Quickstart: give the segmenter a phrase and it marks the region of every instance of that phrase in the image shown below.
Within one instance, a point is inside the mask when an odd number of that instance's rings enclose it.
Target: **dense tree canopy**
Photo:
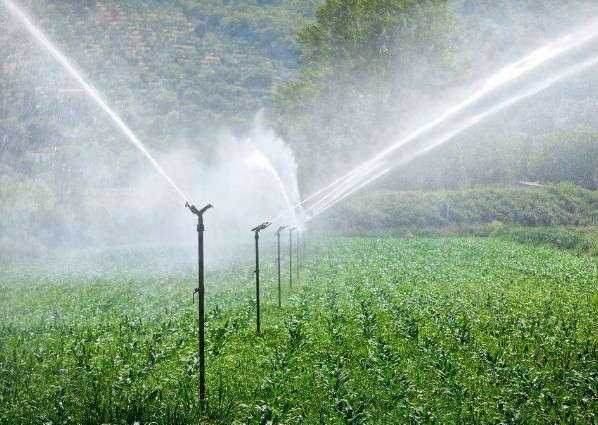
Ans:
[[[595,3],[585,0],[573,0],[568,3],[519,1],[492,2],[488,0],[446,1],[371,1],[328,0],[317,9],[315,22],[308,23],[298,34],[298,53],[303,65],[301,76],[280,90],[276,102],[280,127],[299,156],[301,163],[309,164],[309,177],[329,182],[334,174],[342,174],[371,154],[387,146],[399,136],[429,121],[442,105],[447,106],[477,86],[484,77],[554,38],[583,24],[597,12]],[[556,86],[520,106],[510,108],[497,119],[456,138],[455,145],[417,161],[405,171],[396,171],[386,188],[432,189],[511,184],[515,181],[535,178],[528,156],[534,152],[536,141],[551,132],[585,126],[595,127],[597,85],[595,77],[587,73],[577,79]],[[560,181],[556,175],[545,180]]]
[[[331,0],[323,3],[316,11],[316,21],[305,26],[298,35],[299,55],[304,67],[300,78],[283,89],[278,98],[278,111],[283,120],[281,126],[291,140],[299,141],[294,146],[300,157],[313,165],[312,154],[324,159],[323,169],[330,170],[332,160],[341,156],[359,158],[370,149],[387,140],[390,132],[395,130],[394,120],[406,114],[417,104],[442,92],[448,81],[455,81],[464,62],[460,46],[462,29],[457,18],[451,11],[446,1],[381,0]]]
[[[572,182],[588,189],[598,189],[598,129],[581,127],[573,130],[565,130],[550,134],[544,137],[531,158],[531,166],[535,177],[539,180],[546,182],[554,182],[567,181]]]

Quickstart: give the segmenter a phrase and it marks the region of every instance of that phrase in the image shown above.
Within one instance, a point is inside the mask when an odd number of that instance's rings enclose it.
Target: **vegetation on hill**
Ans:
[[[123,1],[103,0],[85,2],[39,1],[23,2],[38,24],[98,87],[105,97],[124,114],[127,121],[150,141],[168,143],[164,138],[182,137],[192,139],[206,137],[220,126],[233,126],[249,122],[257,110],[268,106],[270,97],[278,85],[292,76],[297,66],[294,54],[294,33],[313,14],[314,2],[281,1],[256,3],[220,1],[204,2]],[[46,131],[81,125],[92,126],[89,115],[93,109],[71,80],[46,57],[17,23],[2,10],[2,25],[3,88],[10,95],[2,105],[2,115],[9,115],[21,122],[21,127],[32,127],[38,120],[51,127],[35,133],[31,128],[25,134],[30,140],[29,149],[46,144]]]
[[[271,100],[276,95],[276,108],[271,117],[296,152],[305,182],[317,183],[326,177],[319,174],[345,170],[347,162],[354,162],[382,147],[415,122],[426,120],[415,112],[434,109],[435,102],[444,95],[571,28],[596,11],[594,1],[576,0],[566,5],[553,1],[538,8],[536,2],[492,2],[484,0],[360,2],[274,0],[249,2],[237,0],[117,1],[28,0],[22,3],[40,25],[151,147],[165,150],[182,140],[204,154],[209,154],[215,132],[225,127],[241,132],[261,107],[272,111]],[[102,128],[111,125],[98,115],[83,93],[3,9],[0,54],[2,65],[0,72],[0,128],[2,135],[1,163],[27,175],[27,153],[59,146],[70,152],[73,144],[88,146],[99,144],[95,133],[102,131],[102,145],[115,145],[120,136]],[[596,130],[596,76],[585,76],[577,86],[567,85],[534,105],[532,117],[527,107],[487,125],[483,132],[463,135],[458,144],[466,148],[446,150],[439,155],[447,165],[440,173],[446,188],[486,184],[488,175],[455,178],[450,169],[457,160],[466,167],[486,168],[478,160],[481,146],[490,151],[485,157],[495,158],[500,146],[531,154],[538,140],[548,133],[573,130],[560,138],[574,143],[576,127],[586,126]],[[512,175],[513,163],[503,164],[498,156],[497,172]],[[431,156],[425,164],[428,171],[437,167],[438,161]],[[420,178],[408,188],[426,188]],[[520,172],[516,179],[524,179],[530,173]]]
[[[397,130],[397,118],[406,115],[416,99],[438,95],[444,79],[450,74],[454,79],[460,68],[462,33],[458,18],[450,11],[446,1],[424,2],[399,1],[326,2],[317,9],[315,22],[305,26],[298,36],[300,58],[304,64],[300,78],[287,86],[278,94],[277,111],[283,133],[291,142],[301,161],[312,163],[312,174],[337,172],[341,161],[343,165],[360,160]]]
[[[290,144],[298,160],[300,187],[307,195],[387,145],[447,106],[441,99],[471,87],[472,82],[595,15],[595,1],[548,2],[471,0],[404,1],[196,0],[73,1],[61,0],[29,0],[21,2],[38,24],[74,62],[153,152],[166,152],[182,144],[208,163],[217,149],[216,134],[225,127],[241,133],[250,125],[256,112],[265,107],[269,121]],[[86,241],[87,214],[103,204],[116,205],[145,163],[70,78],[1,7],[0,12],[0,194],[1,198],[0,242],[14,239],[59,243],[63,230]],[[512,204],[519,193],[497,188],[512,187],[516,181],[555,183],[566,181],[590,190],[598,189],[598,76],[590,72],[556,87],[485,122],[426,155],[392,171],[375,187],[383,191],[458,190],[478,188],[478,193],[495,193],[491,205]],[[569,213],[548,219],[530,219],[533,224],[578,223]],[[478,221],[476,205],[461,214],[462,220]],[[393,195],[426,199],[437,195]],[[492,218],[507,223],[510,219],[493,213]],[[572,186],[566,186],[574,197],[579,192]],[[425,224],[438,224],[438,216]]]
[[[481,81],[509,63],[587,22],[598,12],[595,2],[587,1],[537,3],[530,1],[444,1],[424,2],[396,1],[326,2],[316,11],[316,22],[307,25],[299,34],[299,53],[304,65],[300,77],[278,93],[277,106],[280,130],[293,146],[301,163],[310,163],[310,169],[303,174],[305,187],[317,189],[330,174],[339,175],[433,119],[480,85]],[[595,188],[598,102],[598,78],[589,70],[493,117],[453,139],[449,144],[384,178],[388,190],[403,190],[467,188],[490,184],[503,185],[519,180],[539,179],[545,182],[572,181],[591,189]],[[562,166],[568,170],[551,173],[538,156],[553,157],[557,153],[547,140],[556,137],[568,147]],[[585,61],[583,52],[570,60]],[[556,64],[563,70],[573,62]],[[541,73],[521,83],[532,83]],[[577,163],[579,155],[586,155],[586,161]]]
[[[482,188],[458,191],[413,192],[377,191],[356,195],[348,202],[324,213],[324,219],[333,229],[350,232],[367,230],[380,231],[384,229],[410,228],[432,226],[469,225],[485,225],[495,222],[504,224],[529,227],[542,226],[564,226],[568,225],[591,226],[598,222],[598,193],[569,184],[562,184],[540,188]]]

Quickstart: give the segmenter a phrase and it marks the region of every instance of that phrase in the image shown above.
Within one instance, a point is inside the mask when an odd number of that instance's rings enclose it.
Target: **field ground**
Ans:
[[[277,309],[274,256],[266,253],[262,265],[262,335],[255,335],[254,290],[251,263],[230,264],[207,271],[207,405],[201,413],[198,406],[197,351],[197,307],[191,296],[197,280],[193,260],[171,264],[159,256],[117,251],[102,255],[80,255],[56,262],[11,263],[0,268],[0,423],[159,423],[336,423],[596,423],[598,412],[598,259],[561,250],[490,238],[329,238],[312,241],[307,250],[307,264],[290,290],[285,259],[282,310]]]

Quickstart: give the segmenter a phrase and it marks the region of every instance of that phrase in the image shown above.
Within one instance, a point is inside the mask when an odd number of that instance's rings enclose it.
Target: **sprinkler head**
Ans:
[[[296,227],[291,228],[289,229],[289,233],[290,233],[298,228]]]
[[[288,227],[289,226],[280,226],[276,232],[274,233],[278,236],[280,235],[281,231]]]
[[[269,222],[265,222],[257,226],[250,230],[253,231],[258,232],[265,229],[266,228],[272,224]]]
[[[187,202],[186,201],[185,207],[189,208],[192,213],[198,216],[201,216],[207,210],[211,208],[213,208],[214,207],[210,204],[207,205],[200,210],[199,210],[193,205],[191,205]]]

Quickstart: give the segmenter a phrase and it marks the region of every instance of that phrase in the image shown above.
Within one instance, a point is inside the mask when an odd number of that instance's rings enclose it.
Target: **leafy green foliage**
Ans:
[[[598,129],[584,128],[583,128],[546,135],[538,147],[532,158],[532,168],[537,179],[550,182],[568,181],[589,189],[598,189]]]
[[[287,80],[296,73],[297,63],[294,54],[294,38],[301,25],[312,15],[316,1],[287,0],[266,4],[216,0],[204,2],[178,0],[173,2],[108,0],[95,2],[49,1],[21,1],[39,26],[82,72],[147,144],[165,147],[172,139],[186,140],[200,150],[207,151],[207,138],[225,126],[235,130],[247,129],[259,109],[269,108],[272,91],[281,80]],[[0,20],[3,30],[0,34],[0,88],[3,94],[0,106],[0,129],[5,133],[0,158],[5,163],[12,163],[27,152],[42,148],[69,145],[69,138],[65,134],[76,134],[81,141],[86,130],[91,130],[84,141],[99,142],[93,135],[109,122],[95,118],[95,108],[65,72],[33,42],[31,37],[2,9]]]
[[[351,156],[351,160],[359,158],[373,146],[364,144],[366,140],[382,140],[388,137],[383,127],[389,127],[389,119],[407,114],[416,98],[438,92],[445,85],[442,81],[455,78],[462,64],[459,45],[461,35],[459,22],[449,9],[446,1],[420,1],[400,0],[386,1],[368,0],[364,1],[326,1],[316,9],[316,21],[305,26],[298,34],[299,56],[304,65],[299,78],[282,88],[277,97],[277,113],[282,130],[289,139],[301,162],[331,169],[336,158]],[[314,175],[322,170],[314,169]]]
[[[304,183],[310,191],[318,188],[308,179],[315,176],[344,173],[363,161],[364,156],[371,156],[438,116],[457,99],[479,86],[479,82],[511,62],[538,48],[547,41],[575,28],[596,13],[595,1],[576,0],[565,3],[552,0],[539,6],[533,1],[488,1],[484,0],[426,1],[397,1],[327,1],[316,11],[316,22],[307,24],[298,35],[299,54],[304,64],[300,77],[278,90],[276,103],[280,128],[295,150],[301,164],[310,164]],[[591,94],[596,92],[596,78],[588,72],[558,85],[520,106],[515,105],[454,139],[452,146],[437,148],[434,154],[419,158],[396,173],[394,178],[385,177],[386,188],[396,190],[462,189],[486,185],[505,185],[532,178],[534,173],[527,167],[537,140],[555,131],[586,126],[595,128],[596,102]],[[563,160],[558,165],[561,171],[541,176],[545,182],[579,181],[577,167],[587,169],[598,157],[592,150],[584,164]],[[579,143],[569,143],[570,152],[580,150]],[[566,139],[572,141],[575,135],[573,131]],[[539,156],[550,153],[536,150]]]
[[[499,235],[522,243],[529,244],[545,245],[574,251],[587,256],[598,256],[598,229],[595,227],[591,229],[551,228],[533,228],[529,229],[515,228],[505,228],[500,231]]]
[[[398,228],[459,225],[485,225],[494,222],[524,226],[592,226],[598,218],[598,198],[596,192],[581,188],[572,184],[563,183],[558,185],[535,188],[512,188],[508,189],[484,188],[460,191],[408,192],[374,191],[353,196],[350,202],[346,202],[322,214],[325,221],[321,226],[340,231],[350,232],[363,230],[383,232]]]

